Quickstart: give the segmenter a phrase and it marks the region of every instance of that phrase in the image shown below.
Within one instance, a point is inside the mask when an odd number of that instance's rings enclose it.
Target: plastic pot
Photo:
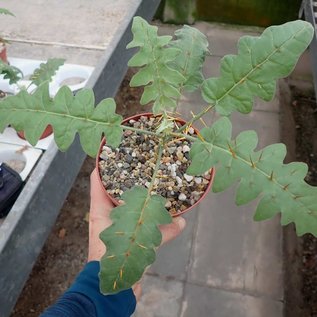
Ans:
[[[45,129],[40,138],[41,139],[43,139],[47,137],[53,133],[53,129],[51,125],[48,125]],[[25,138],[24,131],[18,131],[17,133],[19,137],[25,140]]]
[[[4,63],[8,63],[7,55],[7,51],[5,43],[0,43],[0,58]]]
[[[117,206],[120,204],[118,200],[111,196],[107,191],[103,183],[102,182],[100,175],[99,163],[100,159],[99,157],[102,151],[103,146],[106,144],[106,140],[107,139],[103,138],[100,145],[97,157],[96,158],[96,166],[98,173],[98,180],[99,182],[103,188],[106,195],[108,196],[115,206]],[[198,201],[193,204],[193,205],[182,211],[172,214],[173,218],[174,217],[178,216],[187,212],[199,204],[205,197],[211,188],[214,178],[215,173],[215,169],[213,168],[212,167],[211,171],[209,184],[208,184],[204,193],[199,199]],[[154,115],[151,113],[141,113],[143,114],[138,114],[130,117],[123,120],[122,124],[124,124],[132,120],[138,121],[141,116],[145,116],[150,117]],[[183,125],[187,122],[183,120],[179,118],[178,118],[174,120]],[[198,130],[193,127],[194,130],[197,135]]]

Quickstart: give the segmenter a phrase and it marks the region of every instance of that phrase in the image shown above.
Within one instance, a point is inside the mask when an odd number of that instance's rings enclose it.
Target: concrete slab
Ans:
[[[183,283],[172,280],[161,279],[156,277],[150,276],[145,276],[142,283],[143,293],[140,301],[138,302],[136,312],[132,315],[135,317],[158,317],[179,316],[180,311],[181,307],[181,299],[183,292]]]
[[[267,316],[274,317],[278,317],[282,316],[283,306],[281,302],[272,300],[265,298],[260,298],[238,293],[233,293],[215,289],[208,288],[190,284],[187,284],[185,288],[185,296],[182,305],[182,311],[180,317],[206,316],[211,317],[226,317],[230,316],[237,317],[262,317]],[[165,315],[168,316],[176,316],[174,315]]]
[[[0,22],[1,36],[9,40],[16,41],[25,41],[47,43],[60,43],[82,47],[95,48],[101,48],[105,49],[109,44],[115,33],[122,25],[126,15],[131,13],[140,1],[138,0],[119,0],[115,1],[107,0],[97,0],[89,4],[84,0],[76,0],[64,1],[54,0],[50,1],[48,6],[47,1],[30,1],[27,6],[21,6],[19,0],[11,0],[2,5],[11,11],[15,14],[15,18],[10,16],[1,16]]]
[[[60,45],[47,45],[37,44],[23,43],[13,42],[7,46],[8,56],[13,57],[26,57],[30,59],[35,59],[46,60],[49,58],[64,58],[67,63],[77,64],[82,65],[95,66],[104,54],[104,50],[92,50],[83,48],[73,47],[67,47]]]
[[[199,205],[197,234],[192,252],[189,278],[189,282],[244,293],[262,295],[279,300],[283,298],[282,241],[281,230],[278,218],[264,222],[254,222],[252,218],[255,208],[255,203],[237,207],[234,202],[234,187],[224,192],[216,194],[210,193],[206,199]]]
[[[197,223],[198,212],[197,207],[188,213],[183,216],[186,220],[186,227],[183,233],[173,241],[163,246],[158,250],[157,257],[155,262],[150,268],[148,272],[151,274],[165,278],[171,278],[179,280],[185,280],[187,276],[187,271],[190,259],[192,246]]]

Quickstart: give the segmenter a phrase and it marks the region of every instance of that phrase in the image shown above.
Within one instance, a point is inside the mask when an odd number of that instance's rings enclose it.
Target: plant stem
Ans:
[[[187,134],[180,133],[174,132],[176,133],[171,132],[173,133],[170,133],[170,135],[178,138],[185,138],[190,141],[194,142],[198,139],[195,137],[191,136]]]
[[[161,160],[163,151],[163,144],[160,142],[158,146],[157,157],[156,163],[152,177],[152,179],[148,189],[148,193],[152,194],[151,193],[153,189],[155,181],[159,168],[160,164],[161,164]]]
[[[183,131],[188,127],[192,125],[195,121],[199,120],[202,116],[215,107],[215,105],[210,105],[202,111],[196,115],[189,121],[175,132],[178,133],[179,133]]]
[[[130,130],[136,132],[150,135],[158,137],[158,134],[152,131],[144,130],[145,129],[140,129],[124,125],[121,125],[119,126],[125,130]]]

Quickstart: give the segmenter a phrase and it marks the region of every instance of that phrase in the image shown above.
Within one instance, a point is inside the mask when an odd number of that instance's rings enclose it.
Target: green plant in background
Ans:
[[[11,84],[15,83],[22,78],[23,75],[21,71],[16,67],[9,65],[7,62],[0,59],[0,74],[4,76],[4,79],[9,79],[9,83]],[[14,14],[10,11],[4,8],[0,8],[0,14],[12,16],[14,17]],[[9,42],[6,40],[2,37],[0,37],[0,46],[2,46],[2,49],[5,49],[5,45]]]
[[[42,63],[39,68],[35,70],[30,79],[35,86],[39,86],[42,82],[47,81],[51,81],[52,76],[54,76],[59,67],[64,64],[64,59],[53,58],[48,60],[46,63]],[[3,79],[9,79],[9,84],[16,84],[19,80],[23,79],[23,75],[22,71],[18,68],[7,63],[0,59],[0,75],[3,75]],[[12,16],[14,17],[13,13],[7,9],[3,8],[0,8],[0,14]],[[1,37],[0,37],[0,42],[4,45],[9,42]]]
[[[209,51],[206,37],[196,29],[186,26],[175,32],[175,40],[170,36],[158,36],[156,27],[150,25],[140,17],[135,17],[132,28],[133,40],[127,47],[136,47],[140,50],[129,60],[129,66],[142,67],[130,82],[131,86],[146,86],[140,102],[144,104],[153,101],[153,113],[161,116],[161,123],[155,131],[139,129],[121,124],[123,118],[114,112],[116,107],[114,100],[109,98],[102,101],[96,106],[92,89],[83,89],[74,96],[68,87],[62,87],[54,98],[49,98],[47,82],[42,83],[32,95],[23,91],[0,102],[0,132],[9,124],[18,130],[24,130],[27,139],[34,145],[48,124],[53,125],[56,144],[63,151],[69,147],[78,132],[84,151],[94,157],[97,153],[102,135],[106,136],[108,146],[119,147],[124,129],[140,133],[154,135],[160,140],[156,155],[157,163],[148,188],[137,186],[125,192],[122,197],[124,204],[113,209],[111,216],[113,224],[100,235],[108,250],[101,260],[101,290],[105,293],[114,293],[130,287],[141,277],[146,267],[155,260],[155,248],[162,242],[158,225],[171,222],[171,217],[165,207],[165,199],[151,193],[157,174],[164,145],[175,138],[184,138],[192,142],[190,153],[191,163],[186,173],[190,175],[198,175],[215,166],[217,171],[212,191],[222,191],[234,183],[239,182],[235,200],[238,205],[247,203],[259,197],[259,202],[255,212],[255,220],[265,220],[280,212],[282,226],[294,221],[298,235],[309,232],[317,236],[317,189],[308,185],[304,180],[308,167],[302,163],[282,164],[287,152],[283,144],[270,145],[261,150],[255,151],[258,139],[255,131],[244,131],[232,140],[230,114],[234,111],[248,113],[252,110],[253,98],[257,96],[267,101],[273,99],[277,79],[288,75],[294,67],[299,57],[309,44],[313,35],[313,27],[308,23],[301,20],[267,28],[260,37],[243,36],[238,42],[238,55],[227,55],[221,60],[221,77],[204,79],[201,68]],[[169,123],[177,117],[174,113],[183,92],[200,89],[208,106],[175,132]],[[198,136],[185,133],[193,123],[211,112],[216,112],[222,117],[208,127],[203,128]]]

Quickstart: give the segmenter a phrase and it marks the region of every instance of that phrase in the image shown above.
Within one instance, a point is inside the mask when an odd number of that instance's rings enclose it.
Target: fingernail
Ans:
[[[183,230],[185,228],[186,224],[186,222],[184,218],[179,216],[179,217],[174,218],[173,222],[177,224],[179,226],[180,230]]]

